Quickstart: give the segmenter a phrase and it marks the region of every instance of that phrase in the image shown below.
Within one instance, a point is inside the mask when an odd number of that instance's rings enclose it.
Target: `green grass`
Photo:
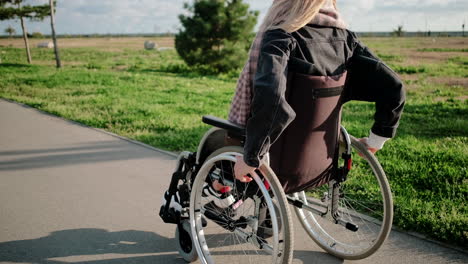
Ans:
[[[427,52],[468,52],[468,49],[464,48],[459,49],[453,48],[421,48],[423,49],[418,49],[418,51]]]
[[[57,115],[135,139],[170,151],[195,150],[198,142],[208,127],[201,123],[201,116],[208,114],[226,118],[234,91],[237,72],[221,75],[205,75],[210,69],[194,68],[187,67],[174,51],[159,52],[139,50],[105,51],[89,48],[76,48],[62,49],[61,54],[65,65],[64,69],[56,70],[53,66],[53,51],[33,48],[32,53],[36,65],[25,65],[24,51],[20,49],[0,47],[0,97],[18,101]],[[401,228],[424,233],[436,239],[464,247],[468,245],[468,115],[467,86],[444,83],[444,78],[468,78],[467,58],[461,51],[435,62],[408,65],[408,54],[421,48],[420,40],[411,38],[385,39],[370,38],[364,40],[382,58],[398,72],[402,74],[408,89],[407,94],[408,99],[397,138],[388,142],[378,156],[388,176],[394,196],[395,206],[395,224]],[[352,135],[359,137],[366,136],[372,124],[373,105],[368,103],[354,102],[345,105],[343,122]]]
[[[423,73],[427,71],[426,67],[422,66],[417,67],[413,66],[403,66],[397,65],[391,68],[395,71],[400,74],[412,74]]]
[[[207,126],[201,124],[201,115],[210,114],[225,117],[230,101],[233,80],[219,77],[204,77],[194,74],[168,73],[164,67],[160,68],[159,61],[170,61],[176,57],[175,51],[158,54],[148,52],[146,61],[139,64],[134,64],[135,58],[124,61],[129,68],[123,71],[113,70],[114,65],[125,59],[115,54],[103,52],[97,57],[102,59],[86,61],[80,66],[66,67],[58,71],[51,67],[10,63],[5,60],[0,66],[0,72],[3,77],[0,81],[0,96],[32,105],[45,111],[95,127],[101,128],[160,147],[171,150],[194,149],[202,133],[206,130]],[[22,58],[22,50],[6,49],[7,54],[17,53],[18,58]],[[71,50],[74,60],[81,56],[75,50]],[[71,57],[68,50],[61,50],[65,57]],[[40,53],[36,55],[36,60],[42,59]],[[82,49],[83,56],[89,51]],[[140,52],[129,57],[138,57]]]

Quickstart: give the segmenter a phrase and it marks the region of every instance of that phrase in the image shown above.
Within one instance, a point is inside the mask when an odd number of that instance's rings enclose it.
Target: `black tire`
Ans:
[[[189,263],[194,262],[198,259],[198,257],[196,249],[195,249],[190,231],[190,225],[188,220],[184,220],[176,227],[175,236],[177,247],[179,253],[185,261]]]

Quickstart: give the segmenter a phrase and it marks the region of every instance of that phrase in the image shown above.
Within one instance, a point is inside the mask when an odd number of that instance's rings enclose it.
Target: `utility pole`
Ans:
[[[52,36],[54,45],[54,49],[56,60],[56,66],[57,68],[61,68],[61,62],[59,54],[59,50],[58,48],[55,30],[55,24],[54,5],[54,0],[49,0],[50,10],[51,24]]]

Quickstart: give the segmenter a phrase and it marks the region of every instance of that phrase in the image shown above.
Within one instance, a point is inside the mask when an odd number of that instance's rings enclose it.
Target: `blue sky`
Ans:
[[[145,33],[176,32],[179,26],[178,15],[183,12],[183,3],[192,0],[58,0],[56,20],[56,29],[58,34],[68,34]],[[390,31],[402,24],[407,31],[425,31],[429,29],[433,31],[461,31],[461,24],[468,22],[468,0],[338,0],[340,12],[352,30],[357,31]],[[43,22],[27,22],[28,32],[40,32],[46,34],[50,33],[50,22],[47,20]],[[262,18],[272,0],[243,0],[251,5],[251,9],[259,10]],[[4,34],[4,29],[11,24],[20,33],[19,21],[0,21],[0,34]],[[30,4],[43,4],[49,2],[46,0],[25,0]]]

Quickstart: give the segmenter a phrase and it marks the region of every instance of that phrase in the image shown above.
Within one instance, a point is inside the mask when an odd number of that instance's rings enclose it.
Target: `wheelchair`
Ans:
[[[203,137],[196,152],[183,152],[179,155],[174,173],[159,214],[165,223],[177,224],[175,235],[178,251],[185,261],[194,262],[199,258],[202,263],[220,263],[225,260],[229,263],[291,263],[293,252],[293,230],[290,206],[294,209],[302,226],[314,242],[327,252],[339,258],[353,260],[366,258],[376,252],[387,238],[392,226],[393,206],[391,191],[383,169],[373,154],[360,142],[349,134],[341,127],[339,151],[342,167],[338,170],[345,173],[337,173],[328,183],[316,188],[286,195],[281,184],[270,166],[268,154],[263,160],[262,165],[250,176],[254,179],[246,184],[235,180],[233,168],[237,157],[242,157],[245,134],[244,128],[224,120],[210,116],[203,116],[203,122],[213,126]],[[218,193],[218,198],[208,194],[207,190],[215,180],[230,189],[224,193]]]

